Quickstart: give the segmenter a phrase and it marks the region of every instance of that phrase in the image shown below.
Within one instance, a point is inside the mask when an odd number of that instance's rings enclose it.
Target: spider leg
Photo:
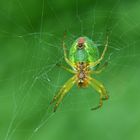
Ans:
[[[68,80],[64,86],[63,84],[63,86],[60,90],[56,96],[54,96],[53,101],[52,99],[51,104],[55,102],[56,101],[55,107],[54,108],[54,112],[55,112],[60,103],[66,94],[72,87],[76,81],[76,76],[74,76]]]
[[[89,77],[90,82],[89,82],[92,87],[99,93],[100,97],[99,105],[96,107],[92,108],[92,110],[94,110],[100,108],[103,104],[103,100],[107,100],[109,96],[107,95],[107,91],[102,83],[93,78]]]
[[[107,37],[104,49],[101,56],[97,61],[93,62],[92,61],[89,65],[89,67],[94,67],[100,63],[103,59],[105,55],[106,50],[107,52],[108,44],[108,35]]]
[[[66,46],[64,40],[66,36],[64,33],[63,46],[64,54],[64,58],[67,63],[68,64],[72,67],[76,67],[75,66],[68,58],[67,55]]]
[[[67,71],[73,74],[77,73],[75,71],[68,68],[60,64],[55,64],[58,66],[61,68],[62,68]]]
[[[89,73],[92,74],[99,74],[105,69],[108,64],[107,60],[101,67],[96,70],[93,70]]]

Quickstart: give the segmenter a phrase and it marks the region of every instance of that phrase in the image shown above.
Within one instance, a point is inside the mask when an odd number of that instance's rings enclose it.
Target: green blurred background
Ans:
[[[140,49],[140,13],[140,0],[104,0],[73,0],[69,1],[63,0],[58,1],[54,0],[1,0],[0,3],[0,140],[70,140],[92,140],[96,139],[101,140],[133,140],[140,140],[140,92],[139,85],[140,67],[139,63]],[[53,106],[49,106],[50,101],[60,88],[72,75],[56,66],[57,62],[67,66],[63,58],[63,54],[62,45],[63,35],[66,30],[67,33],[66,42],[68,50],[72,42],[78,37],[84,35],[92,38],[99,47],[100,52],[102,51],[107,31],[109,31],[109,48],[104,60],[109,60],[109,65],[104,72],[95,78],[102,81],[108,90],[110,97],[108,101],[105,101],[102,108],[91,112],[90,108],[97,105],[99,101],[99,95],[90,87],[86,89],[79,89],[75,86],[67,95],[58,109],[56,113],[53,113]]]

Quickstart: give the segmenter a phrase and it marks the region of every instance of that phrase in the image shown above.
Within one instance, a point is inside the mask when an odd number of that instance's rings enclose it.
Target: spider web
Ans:
[[[92,107],[97,105],[99,101],[99,96],[92,88],[82,89],[78,89],[75,85],[62,102],[56,113],[53,113],[53,106],[48,105],[53,97],[61,87],[72,75],[56,66],[56,64],[61,63],[68,67],[64,60],[62,47],[63,35],[66,30],[67,35],[66,39],[67,49],[69,50],[71,43],[79,36],[85,35],[93,39],[98,46],[101,54],[107,34],[109,37],[109,47],[104,59],[104,61],[108,61],[109,65],[103,73],[95,77],[97,79],[103,82],[109,92],[111,98],[105,102],[103,108],[107,112],[115,107],[118,101],[127,95],[126,91],[129,89],[133,90],[134,96],[137,89],[137,85],[134,81],[138,82],[139,60],[140,50],[138,47],[140,43],[139,38],[139,26],[140,26],[137,12],[139,1],[133,3],[129,2],[126,5],[125,1],[119,1],[103,3],[99,1],[92,2],[90,0],[86,2],[75,0],[68,2],[45,1],[45,0],[33,2],[19,0],[9,1],[7,3],[1,2],[0,16],[2,20],[0,22],[0,27],[1,49],[0,55],[1,59],[0,95],[1,103],[0,111],[2,115],[0,120],[1,126],[0,139],[7,140],[13,140],[18,139],[23,140],[42,139],[42,136],[52,139],[56,139],[57,136],[50,137],[53,130],[52,126],[61,125],[57,122],[62,119],[66,120],[65,115],[72,113],[87,113]],[[48,131],[48,135],[45,135],[45,131]],[[120,102],[121,106],[124,103]]]

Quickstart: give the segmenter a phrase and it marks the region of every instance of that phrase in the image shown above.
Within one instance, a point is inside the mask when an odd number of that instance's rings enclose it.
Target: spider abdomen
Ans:
[[[88,61],[87,57],[88,59],[88,55],[87,52],[83,49],[79,50],[78,49],[76,53],[75,54],[75,61],[78,62],[87,62]]]
[[[72,45],[72,47],[70,49],[69,56],[69,60],[74,63],[81,62],[87,62],[85,63],[96,62],[94,61],[98,60],[99,56],[99,52],[97,47],[92,40],[87,37],[79,37]]]

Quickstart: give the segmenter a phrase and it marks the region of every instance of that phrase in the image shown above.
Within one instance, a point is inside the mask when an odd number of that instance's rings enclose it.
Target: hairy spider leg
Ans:
[[[99,93],[100,97],[99,105],[96,107],[92,108],[92,110],[94,110],[100,108],[103,104],[103,100],[107,100],[108,98],[107,92],[105,88],[102,83],[101,83],[95,79],[90,77],[89,76],[89,81],[90,79],[89,84]]]
[[[65,85],[62,86],[62,87],[56,96],[55,95],[52,101],[50,102],[53,103],[56,101],[55,107],[54,108],[54,112],[55,112],[60,103],[66,94],[72,87],[75,83],[76,81],[76,76],[74,76],[68,80]]]
[[[94,70],[90,71],[90,74],[99,74],[105,69],[108,64],[108,62],[105,62],[101,67],[96,70]]]
[[[57,66],[73,74],[77,74],[76,73],[75,71],[64,66],[60,64],[56,64]]]
[[[94,67],[100,63],[103,59],[105,55],[106,50],[107,52],[108,44],[108,35],[107,37],[104,49],[101,56],[97,61],[93,62],[90,63],[88,67]]]

